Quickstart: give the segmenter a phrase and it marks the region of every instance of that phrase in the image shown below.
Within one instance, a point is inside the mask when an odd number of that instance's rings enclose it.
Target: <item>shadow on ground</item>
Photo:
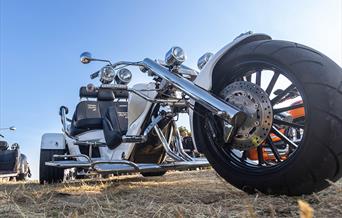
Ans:
[[[58,217],[65,216],[75,217],[92,216],[107,217],[111,216],[120,217],[228,217],[298,217],[299,213],[297,200],[301,199],[309,203],[314,209],[315,217],[342,217],[342,184],[338,183],[319,193],[307,196],[298,197],[276,196],[269,196],[259,193],[252,195],[248,195],[225,182],[211,170],[197,171],[170,172],[162,177],[145,178],[139,175],[121,176],[103,180],[85,180],[54,185],[40,185],[36,182],[16,183],[0,183],[0,214],[5,217],[14,217],[23,216],[27,217],[54,216]]]

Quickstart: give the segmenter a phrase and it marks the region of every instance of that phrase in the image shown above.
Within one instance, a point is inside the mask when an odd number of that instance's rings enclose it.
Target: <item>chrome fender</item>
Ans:
[[[236,38],[231,42],[225,46],[211,57],[207,64],[206,64],[200,72],[196,79],[194,80],[194,84],[204,89],[209,91],[212,90],[212,84],[214,69],[217,63],[227,54],[235,48],[242,45],[255,41],[265,40],[269,40],[273,39],[269,36],[265,34],[256,33],[254,34],[250,32],[249,32],[242,34]],[[194,132],[193,123],[193,110],[189,110],[189,114],[190,122],[191,132]],[[197,149],[198,147],[195,140],[194,134],[192,134],[192,138],[194,143],[195,148]],[[192,102],[193,105],[196,102]]]

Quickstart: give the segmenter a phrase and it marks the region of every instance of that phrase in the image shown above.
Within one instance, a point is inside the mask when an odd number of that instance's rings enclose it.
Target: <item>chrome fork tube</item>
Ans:
[[[235,126],[240,126],[244,121],[246,117],[246,114],[236,107],[227,102],[221,100],[211,94],[207,91],[197,86],[190,81],[175,74],[170,72],[168,69],[160,65],[154,61],[148,58],[145,58],[142,63],[146,68],[150,70],[155,74],[163,79],[164,79],[182,91],[197,102],[218,116]]]
[[[157,135],[161,141],[162,144],[167,154],[173,159],[177,161],[186,161],[185,159],[180,156],[179,156],[172,151],[169,146],[168,142],[165,137],[162,131],[158,126],[154,126],[154,129],[157,134]]]
[[[181,157],[188,161],[192,161],[193,160],[184,150],[181,136],[179,130],[175,121],[173,119],[172,124],[172,128],[173,128],[175,132],[174,131],[175,135],[174,133],[175,140],[175,144],[179,154]]]

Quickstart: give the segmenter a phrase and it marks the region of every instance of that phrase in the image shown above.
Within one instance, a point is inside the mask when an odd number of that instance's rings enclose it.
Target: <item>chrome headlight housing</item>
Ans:
[[[100,80],[103,84],[107,84],[111,83],[114,79],[115,75],[115,73],[114,69],[110,66],[107,66],[103,67],[100,71]]]
[[[178,47],[173,47],[166,53],[165,58],[165,63],[169,66],[178,66],[182,64],[186,59],[186,56],[182,48]]]
[[[132,77],[132,75],[131,71],[126,68],[121,68],[123,69],[120,69],[117,73],[115,77],[115,80],[117,84],[127,84],[131,81]]]
[[[208,52],[207,52],[198,59],[197,65],[200,70],[203,68],[213,55],[212,53]]]

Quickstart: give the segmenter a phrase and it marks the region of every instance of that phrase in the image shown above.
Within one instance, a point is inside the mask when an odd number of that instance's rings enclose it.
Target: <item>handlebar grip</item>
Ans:
[[[66,115],[67,113],[68,115],[68,108],[65,106],[61,106],[59,112],[60,117],[62,114],[63,109],[64,110]]]
[[[92,74],[90,76],[91,79],[94,79],[99,76],[100,71],[97,71]]]
[[[106,88],[116,90],[124,90],[122,91],[128,90],[128,86],[127,85],[117,84],[104,84],[100,86],[102,87],[100,88]]]

